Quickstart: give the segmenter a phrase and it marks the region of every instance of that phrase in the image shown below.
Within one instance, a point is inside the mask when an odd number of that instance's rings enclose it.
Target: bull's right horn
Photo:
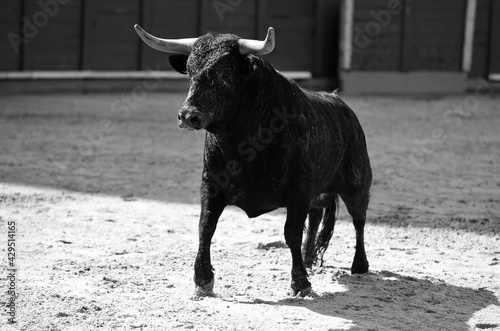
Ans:
[[[164,39],[156,37],[150,34],[143,29],[137,24],[135,24],[134,28],[137,33],[142,40],[151,47],[159,51],[180,54],[184,54],[188,55],[191,53],[194,43],[198,39],[196,38],[172,39]]]
[[[270,53],[274,49],[275,45],[275,37],[274,28],[270,27],[269,26],[265,40],[261,41],[260,40],[244,39],[240,39],[238,40],[240,52],[243,55],[253,54],[256,55],[264,55]]]

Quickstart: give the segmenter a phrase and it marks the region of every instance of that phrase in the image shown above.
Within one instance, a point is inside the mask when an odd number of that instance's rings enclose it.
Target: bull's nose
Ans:
[[[187,120],[191,125],[191,127],[197,130],[201,128],[201,122],[198,116],[194,114],[187,118]]]
[[[201,128],[201,120],[199,116],[194,111],[187,109],[182,109],[178,114],[178,118],[181,127],[190,128],[196,130],[202,129]]]

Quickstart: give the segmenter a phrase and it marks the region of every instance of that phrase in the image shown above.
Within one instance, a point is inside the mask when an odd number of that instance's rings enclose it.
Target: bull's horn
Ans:
[[[135,30],[142,40],[151,47],[160,51],[172,53],[183,54],[187,55],[191,53],[193,45],[197,38],[171,39],[164,39],[156,37],[150,34],[144,30],[137,24],[133,25]]]
[[[245,39],[240,39],[238,40],[240,52],[243,55],[251,54],[260,55],[264,55],[270,53],[274,49],[275,45],[275,37],[274,28],[270,27],[269,26],[265,40],[261,41],[257,40]]]

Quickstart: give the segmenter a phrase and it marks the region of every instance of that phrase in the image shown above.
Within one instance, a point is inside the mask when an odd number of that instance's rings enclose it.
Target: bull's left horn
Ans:
[[[156,37],[143,30],[138,24],[134,24],[134,28],[137,33],[142,40],[151,47],[160,51],[179,54],[184,54],[188,55],[191,53],[194,43],[198,38],[169,39],[164,39]]]
[[[269,27],[267,33],[265,40],[261,41],[260,40],[242,39],[238,40],[240,52],[243,55],[253,54],[258,55],[264,55],[270,53],[274,49],[275,45],[275,35],[273,27]]]

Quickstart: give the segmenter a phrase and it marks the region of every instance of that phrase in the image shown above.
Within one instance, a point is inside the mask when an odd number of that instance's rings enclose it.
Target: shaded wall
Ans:
[[[0,1],[0,71],[63,70],[140,70],[148,67],[171,70],[167,60],[167,54],[152,50],[141,42],[133,30],[133,24],[139,23],[152,34],[172,38],[192,37],[203,34],[207,31],[230,32],[245,38],[264,38],[268,25],[276,29],[277,42],[275,51],[266,57],[280,70],[312,72],[316,76],[335,76],[337,71],[338,20],[340,0],[222,0],[216,1],[198,0],[19,0],[19,1]]]
[[[408,0],[392,1],[401,3],[402,12],[387,17],[380,13],[388,10],[389,0],[355,0],[353,23],[353,50],[350,69],[354,71],[395,71],[404,72],[419,71],[458,72],[462,71],[463,45],[467,0]],[[474,77],[479,76],[488,77],[491,67],[500,62],[491,56],[491,49],[497,46],[500,42],[491,36],[495,30],[493,24],[495,16],[497,22],[500,17],[494,15],[493,8],[496,0],[477,0],[476,15],[474,26],[472,64],[469,76]]]

